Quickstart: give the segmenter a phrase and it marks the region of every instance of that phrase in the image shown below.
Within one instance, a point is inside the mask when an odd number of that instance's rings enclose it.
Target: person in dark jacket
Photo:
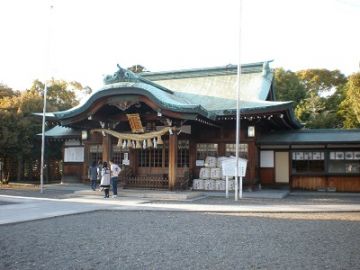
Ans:
[[[92,190],[96,191],[96,185],[98,174],[97,168],[98,170],[98,168],[96,164],[96,161],[93,161],[93,162],[89,168],[88,174],[91,185]]]

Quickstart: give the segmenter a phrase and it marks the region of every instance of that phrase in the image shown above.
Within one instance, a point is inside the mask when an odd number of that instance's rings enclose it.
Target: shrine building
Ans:
[[[145,72],[137,74],[118,66],[118,71],[104,78],[104,86],[93,93],[79,105],[66,111],[47,113],[45,119],[58,125],[45,133],[47,139],[60,138],[64,140],[63,149],[63,178],[81,182],[86,180],[89,165],[93,162],[113,160],[124,168],[123,179],[125,187],[161,188],[170,190],[190,188],[193,180],[199,178],[199,173],[207,157],[235,156],[237,89],[237,65],[229,65],[220,67],[162,72]],[[360,192],[360,130],[304,130],[295,116],[291,101],[275,101],[273,74],[267,61],[243,65],[241,69],[240,90],[240,135],[239,156],[248,160],[244,184],[249,187],[260,184],[264,186],[287,186],[292,189],[345,191]]]

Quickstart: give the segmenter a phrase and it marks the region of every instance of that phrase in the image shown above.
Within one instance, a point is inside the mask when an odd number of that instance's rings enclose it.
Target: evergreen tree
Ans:
[[[345,128],[360,128],[360,72],[352,74],[353,75],[349,76],[348,81],[344,88],[344,94],[345,98],[340,104],[338,114],[343,118],[343,124]]]

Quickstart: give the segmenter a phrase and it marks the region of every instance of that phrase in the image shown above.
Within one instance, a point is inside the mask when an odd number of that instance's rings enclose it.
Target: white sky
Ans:
[[[101,87],[103,75],[113,73],[118,62],[123,68],[136,64],[141,64],[151,71],[158,71],[219,66],[238,63],[239,0],[81,0],[0,0],[0,81],[17,90],[22,90],[30,87],[33,80],[54,77],[58,79],[75,80],[94,89]],[[300,69],[315,68],[339,69],[347,75],[359,71],[360,53],[360,0],[243,0],[241,49],[242,63],[246,63],[274,59],[272,67],[281,67],[295,71]],[[49,8],[50,4],[54,5],[53,10]]]

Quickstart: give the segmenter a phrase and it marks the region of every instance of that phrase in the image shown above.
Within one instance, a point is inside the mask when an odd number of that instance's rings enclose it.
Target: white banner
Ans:
[[[66,147],[64,150],[64,162],[84,162],[84,147]]]

